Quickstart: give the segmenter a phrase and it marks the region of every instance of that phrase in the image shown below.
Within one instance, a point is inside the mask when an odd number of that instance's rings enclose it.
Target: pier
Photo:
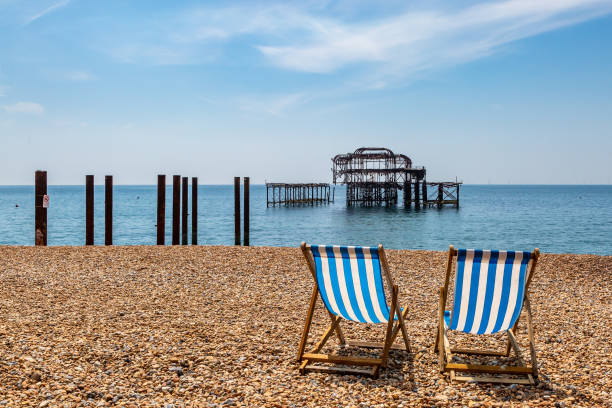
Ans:
[[[304,205],[327,204],[334,201],[334,197],[335,191],[331,189],[330,184],[326,183],[266,183],[266,189],[267,207],[273,206],[289,206]]]
[[[403,190],[403,206],[408,208],[434,207],[441,208],[446,205],[459,206],[459,182],[426,182],[426,168],[413,166],[412,160],[404,154],[396,154],[389,149],[380,147],[361,147],[350,153],[336,155],[332,160],[333,182],[347,185],[346,202],[348,207],[357,205],[366,206],[395,206],[398,202],[399,191]],[[430,192],[435,192],[436,196],[430,196]]]
[[[453,206],[459,209],[459,195],[461,182],[427,182],[423,184],[428,187],[424,190],[423,197],[423,206],[431,208],[435,207],[437,208],[441,208],[446,205]]]

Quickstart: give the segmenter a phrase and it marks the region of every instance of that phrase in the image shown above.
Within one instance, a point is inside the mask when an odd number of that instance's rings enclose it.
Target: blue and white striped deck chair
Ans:
[[[392,279],[382,245],[374,247],[308,245],[302,242],[301,248],[315,283],[298,352],[298,360],[301,364],[300,374],[310,371],[333,372],[347,374],[366,374],[377,378],[381,366],[385,368],[390,348],[410,351],[404,320],[408,309],[401,310],[398,303],[398,290]],[[374,324],[381,323],[387,326],[385,341],[381,343],[365,342],[346,342],[340,326],[342,319],[356,322]],[[361,347],[382,348],[380,358],[365,358],[319,353],[334,331],[342,345]],[[312,351],[304,352],[318,296],[321,296],[324,305],[331,319],[330,325]],[[371,366],[370,370],[315,365],[310,363],[329,363],[344,366]],[[404,345],[393,346],[394,341],[401,329]],[[391,293],[391,301],[388,306],[384,287],[386,283]]]
[[[533,331],[528,294],[528,288],[539,257],[539,252],[537,248],[532,252],[499,251],[455,249],[450,247],[444,285],[440,290],[440,298],[438,332],[436,339],[436,349],[439,353],[439,364],[441,373],[449,372],[451,380],[534,384],[537,377],[537,364],[533,339]],[[471,334],[482,335],[504,332],[509,336],[505,351],[485,351],[451,348],[448,338],[448,331],[458,331]],[[464,364],[452,363],[453,354],[466,354],[490,356],[509,357],[512,348],[515,352],[520,366],[507,366]],[[520,315],[524,304],[527,312],[527,325],[531,357],[531,366],[525,364],[515,335]],[[446,310],[449,280],[454,263],[456,265],[454,298],[451,310]],[[458,376],[455,372],[490,373],[498,376]]]

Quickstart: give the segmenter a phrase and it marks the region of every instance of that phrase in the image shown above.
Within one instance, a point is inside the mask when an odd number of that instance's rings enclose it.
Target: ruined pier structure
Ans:
[[[266,188],[267,206],[285,205],[286,206],[305,205],[326,204],[334,201],[335,192],[328,183],[299,183],[295,184],[281,183],[266,183]]]
[[[341,183],[347,186],[346,198],[347,206],[361,205],[366,206],[386,205],[391,207],[398,204],[398,191],[403,189],[403,203],[406,208],[410,208],[413,203],[415,208],[435,206],[439,208],[445,205],[459,206],[459,190],[460,182],[426,182],[426,169],[422,167],[413,167],[411,159],[406,155],[393,153],[390,149],[362,147],[351,153],[336,155],[332,160],[333,184]]]

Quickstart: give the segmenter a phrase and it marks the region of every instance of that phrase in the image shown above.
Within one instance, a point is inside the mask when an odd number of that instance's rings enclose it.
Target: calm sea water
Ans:
[[[562,253],[587,253],[612,255],[612,186],[500,186],[466,185],[461,188],[461,208],[408,210],[401,208],[346,208],[343,187],[336,187],[334,204],[317,206],[266,208],[266,186],[252,185],[251,190],[251,245],[282,246],[298,246],[300,241],[356,245],[373,245],[381,243],[390,248],[446,250],[450,244],[460,247],[529,250],[536,246],[545,252]],[[156,242],[156,186],[114,186],[114,244],[119,245],[150,245]],[[85,186],[49,186],[50,206],[48,213],[48,245],[83,245],[85,237]],[[233,245],[233,186],[199,186],[198,241],[205,245]],[[34,240],[34,186],[0,186],[0,245],[32,245]],[[95,243],[104,243],[104,187],[95,186]],[[171,242],[171,189],[167,188],[166,243]]]

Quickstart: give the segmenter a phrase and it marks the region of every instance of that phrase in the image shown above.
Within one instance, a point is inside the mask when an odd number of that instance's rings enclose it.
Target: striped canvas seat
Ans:
[[[495,251],[458,249],[454,301],[452,312],[446,311],[444,317],[445,323],[449,329],[475,334],[489,334],[508,330],[513,327],[521,312],[525,290],[527,267],[531,256],[531,252]]]
[[[345,319],[358,322],[371,323],[388,323],[390,311],[386,301],[384,289],[378,248],[374,247],[334,246],[310,245],[310,249],[314,259],[318,288],[325,305],[330,312]]]

